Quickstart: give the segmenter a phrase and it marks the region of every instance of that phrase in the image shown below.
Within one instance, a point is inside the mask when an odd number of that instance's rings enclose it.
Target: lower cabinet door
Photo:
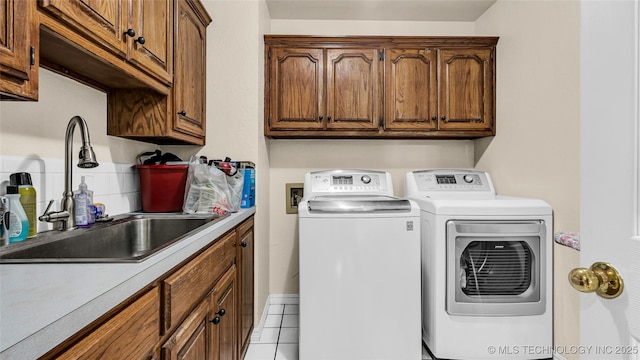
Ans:
[[[64,352],[55,358],[60,359],[85,359],[89,360],[104,359],[147,359],[153,357],[153,348],[159,339],[160,314],[159,309],[159,292],[157,288],[153,288],[125,308]]]
[[[212,359],[219,360],[237,360],[237,327],[238,323],[237,302],[236,273],[236,269],[234,264],[219,281],[214,288],[210,300],[212,332],[211,347],[213,350],[213,355]]]
[[[208,339],[209,335],[208,302],[206,298],[187,318],[171,337],[165,343],[162,348],[162,358],[166,360],[198,360],[211,359],[211,351]]]
[[[253,329],[254,307],[254,220],[252,216],[238,227],[238,241],[237,264],[239,264],[237,270],[238,305],[239,327],[239,342],[238,346],[239,358],[242,359],[247,350]]]

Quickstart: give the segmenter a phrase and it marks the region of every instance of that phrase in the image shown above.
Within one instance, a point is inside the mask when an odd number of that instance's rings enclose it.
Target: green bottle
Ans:
[[[28,220],[29,226],[28,236],[29,238],[37,236],[37,218],[36,207],[37,197],[35,188],[32,186],[32,182],[30,174],[25,172],[20,173],[15,173],[10,175],[10,184],[18,186],[18,191],[20,195],[20,202],[26,214]]]

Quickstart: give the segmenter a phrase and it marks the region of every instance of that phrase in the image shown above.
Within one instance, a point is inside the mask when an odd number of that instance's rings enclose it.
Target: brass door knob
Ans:
[[[602,262],[595,262],[589,269],[583,268],[574,268],[569,274],[568,280],[576,290],[587,293],[594,292],[600,296],[607,299],[612,299],[621,295],[624,287],[623,280],[618,271],[610,264]]]

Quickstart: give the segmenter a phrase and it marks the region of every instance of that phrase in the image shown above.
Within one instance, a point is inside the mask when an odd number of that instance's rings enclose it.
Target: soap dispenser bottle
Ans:
[[[20,198],[18,186],[10,185],[6,187],[7,192],[6,196],[9,198],[9,224],[8,228],[9,232],[9,243],[21,242],[27,239],[29,228],[29,224],[27,216],[20,202]],[[5,219],[6,221],[6,214]]]
[[[78,190],[74,191],[74,209],[75,225],[81,227],[85,227],[89,226],[88,215],[89,195],[88,197],[87,187],[84,176],[82,175]]]
[[[14,173],[10,175],[10,185],[17,185],[20,196],[20,202],[27,216],[29,223],[29,228],[28,237],[31,238],[37,236],[37,223],[36,204],[37,200],[36,191],[32,184],[30,173],[22,172],[20,173]]]

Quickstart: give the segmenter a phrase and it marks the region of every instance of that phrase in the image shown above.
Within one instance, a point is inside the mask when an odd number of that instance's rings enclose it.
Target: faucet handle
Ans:
[[[42,215],[38,218],[40,221],[47,222],[52,222],[65,221],[65,220],[70,218],[70,214],[69,212],[65,210],[57,211],[49,211],[55,200],[51,200],[48,205],[43,215]]]
[[[47,215],[48,214],[50,209],[54,202],[53,198],[48,204],[43,214],[43,215]]]
[[[49,211],[54,202],[53,198],[49,203],[44,212],[40,217],[39,215],[38,219],[41,221],[50,222],[54,221],[51,216],[51,212]]]
[[[45,213],[49,212],[49,210],[53,204],[55,200],[53,198],[48,204],[44,212]]]

